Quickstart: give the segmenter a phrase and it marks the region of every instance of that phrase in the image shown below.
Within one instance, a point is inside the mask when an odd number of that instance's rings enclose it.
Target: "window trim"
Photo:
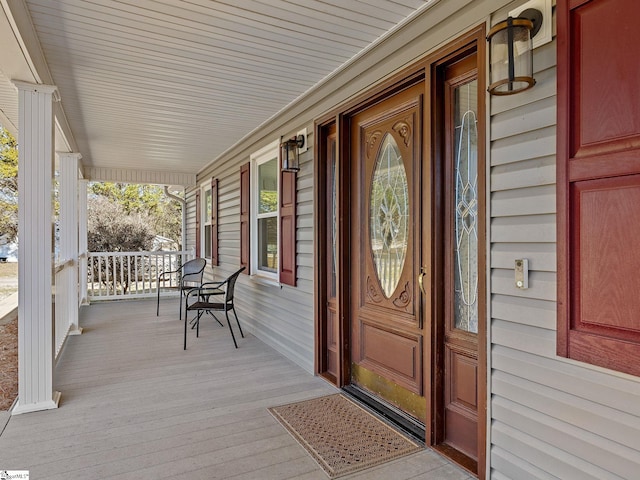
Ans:
[[[198,246],[196,255],[205,259],[207,263],[213,266],[218,265],[218,252],[214,252],[214,248],[217,247],[217,242],[214,242],[214,234],[217,238],[217,211],[218,203],[217,198],[214,198],[214,190],[213,185],[216,184],[215,193],[217,195],[218,178],[212,178],[201,183],[198,188],[196,197],[203,202],[196,215],[196,222],[198,233],[198,239],[197,237]],[[207,192],[211,192],[211,215],[207,215]],[[206,231],[208,226],[210,229],[210,236],[208,244],[209,252],[209,256],[206,255],[207,249],[207,238]],[[214,215],[216,218],[215,223],[213,219]]]
[[[279,150],[279,138],[250,155],[250,230],[250,271],[252,276],[258,279],[264,279],[273,282],[280,283],[280,257],[282,253],[280,245],[281,234],[280,227],[280,215],[279,200],[278,201],[278,207],[275,212],[267,214],[258,214],[259,189],[258,184],[259,166],[269,161],[276,160],[277,168],[277,198],[279,199],[281,186],[280,170],[278,150]],[[277,238],[276,243],[278,251],[278,259],[276,271],[272,272],[260,269],[258,259],[258,220],[261,218],[276,218],[277,226]]]

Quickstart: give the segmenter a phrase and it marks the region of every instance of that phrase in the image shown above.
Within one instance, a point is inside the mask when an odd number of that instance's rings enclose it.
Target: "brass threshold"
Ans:
[[[408,415],[392,405],[373,395],[369,392],[354,384],[343,386],[343,392],[358,403],[369,410],[380,418],[422,444],[425,444],[425,425],[415,418]]]

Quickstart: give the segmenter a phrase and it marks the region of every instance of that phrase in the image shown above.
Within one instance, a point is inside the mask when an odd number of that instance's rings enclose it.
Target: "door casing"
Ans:
[[[350,381],[349,296],[350,292],[349,223],[343,212],[347,212],[351,203],[349,183],[350,172],[349,117],[416,82],[425,84],[423,118],[423,159],[431,159],[432,168],[423,168],[421,181],[432,185],[433,196],[422,199],[422,212],[441,212],[437,203],[442,194],[437,176],[442,174],[438,166],[442,148],[442,139],[433,134],[438,117],[438,105],[434,105],[438,68],[455,58],[462,57],[475,49],[478,59],[478,81],[482,84],[478,91],[485,91],[486,75],[486,37],[484,24],[472,30],[372,89],[316,120],[315,171],[317,182],[315,193],[316,261],[315,265],[316,373],[339,387],[345,387]],[[425,445],[436,446],[443,423],[441,408],[440,348],[443,344],[442,320],[444,283],[440,274],[444,267],[437,255],[439,247],[443,242],[441,229],[432,228],[437,219],[431,219],[428,235],[423,235],[423,258],[434,258],[434,262],[427,266],[430,274],[425,277],[425,289],[434,293],[422,296],[421,309],[430,312],[432,320],[424,323],[425,335],[423,374],[425,387],[429,390],[426,399]],[[478,330],[478,466],[472,467],[465,458],[445,448],[441,452],[483,479],[486,469],[487,415],[487,314],[486,289],[488,272],[484,261],[479,280],[480,316]],[[328,274],[326,264],[327,193],[326,182],[326,138],[333,128],[336,133],[336,207],[339,212],[336,227],[337,244],[336,255],[337,268],[341,273],[337,281],[335,325],[328,325],[327,310],[326,283]],[[337,357],[341,366],[335,374],[327,372],[327,333],[328,328],[334,328],[338,350]],[[486,96],[478,100],[478,118],[481,123],[482,143],[479,147],[479,155],[486,153]],[[479,196],[483,201],[480,212],[482,217],[486,218],[486,167],[483,161],[479,169]],[[479,231],[486,236],[487,226],[484,221]],[[486,253],[486,240],[485,247],[480,253]]]

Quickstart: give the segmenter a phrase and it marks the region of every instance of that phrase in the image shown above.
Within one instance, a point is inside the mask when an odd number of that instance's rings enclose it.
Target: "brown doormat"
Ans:
[[[419,451],[421,447],[341,394],[327,396],[291,404],[269,408],[271,413],[313,457],[331,479],[358,471]]]

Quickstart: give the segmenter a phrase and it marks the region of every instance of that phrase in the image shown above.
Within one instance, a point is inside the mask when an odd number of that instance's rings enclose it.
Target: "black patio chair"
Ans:
[[[158,276],[157,283],[157,317],[159,314],[159,308],[160,292],[161,288],[160,283],[163,282],[173,274],[180,274],[180,279],[179,284],[174,287],[168,287],[178,289],[180,292],[180,320],[182,317],[182,298],[188,290],[201,285],[206,262],[205,258],[195,258],[184,263],[181,267],[176,270],[163,272]]]
[[[193,311],[198,312],[193,321],[196,329],[196,336],[199,337],[199,323],[202,316],[205,312],[211,314],[221,326],[222,324],[218,319],[213,312],[220,311],[225,312],[227,322],[235,347],[238,348],[237,342],[230,321],[228,312],[232,311],[235,317],[242,339],[244,336],[234,305],[234,293],[236,281],[239,275],[247,267],[242,267],[223,281],[219,282],[207,282],[198,287],[192,289],[188,291],[185,297],[184,348],[186,351],[187,327],[187,322],[188,312]]]

